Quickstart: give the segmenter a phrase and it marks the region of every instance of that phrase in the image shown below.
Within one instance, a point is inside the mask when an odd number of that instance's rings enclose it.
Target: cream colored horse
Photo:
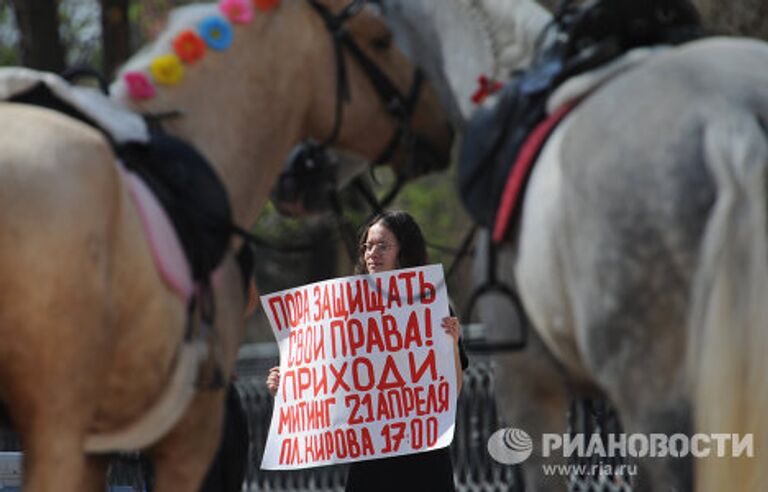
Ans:
[[[0,103],[0,336],[0,394],[22,439],[25,453],[24,489],[31,492],[104,490],[106,457],[85,450],[114,450],[126,443],[140,443],[154,459],[157,491],[195,491],[216,448],[222,412],[223,390],[197,392],[178,422],[162,436],[146,428],[143,436],[130,435],[130,430],[162,397],[175,369],[186,321],[185,305],[163,284],[155,267],[139,219],[108,144],[98,131],[60,114],[30,106]],[[115,98],[141,112],[181,111],[182,116],[166,124],[167,131],[191,142],[211,161],[228,190],[236,224],[247,226],[254,222],[289,149],[302,138],[322,139],[330,133],[335,120],[336,61],[331,37],[322,19],[306,0],[283,0],[279,7],[258,15],[247,25],[235,25],[232,47],[223,52],[212,52],[187,70],[179,85],[159,88],[155,97],[137,105],[129,100],[121,80],[111,87]],[[336,145],[370,159],[377,157],[398,127],[359,65],[345,52],[351,100],[344,106],[342,123]],[[352,38],[403,94],[412,85],[413,67],[389,42],[387,26],[367,7],[344,23]],[[232,369],[241,335],[243,314],[241,279],[231,254],[226,255],[215,289],[217,347],[226,372]],[[445,161],[451,142],[451,131],[431,89],[425,86],[409,124],[410,133],[431,144],[435,162]],[[155,45],[128,63],[126,69],[143,70],[156,54],[168,52],[173,34],[217,12],[215,6],[196,6],[180,10]],[[318,1],[336,14],[348,3],[340,0]],[[409,155],[402,147],[393,160],[401,165]]]

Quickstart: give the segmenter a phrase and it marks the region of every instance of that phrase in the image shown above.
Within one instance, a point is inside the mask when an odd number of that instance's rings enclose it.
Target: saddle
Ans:
[[[700,20],[695,8],[686,0],[593,0],[575,7],[572,1],[566,1],[544,33],[529,68],[513,75],[500,91],[493,106],[479,108],[467,125],[459,158],[458,173],[460,194],[467,210],[477,223],[485,227],[498,229],[497,216],[501,213],[513,223],[519,214],[515,213],[529,172],[540,150],[558,122],[544,122],[548,115],[547,100],[564,81],[610,62],[633,48],[663,44],[678,44],[700,36]],[[522,179],[523,185],[517,189],[515,198],[504,200],[515,210],[500,210],[499,205],[521,150],[537,128],[534,150],[529,144],[521,164],[528,168],[516,179]],[[511,224],[504,224],[505,231],[511,229]]]
[[[226,190],[207,160],[191,145],[156,129],[150,129],[137,115],[104,102],[109,100],[90,89],[72,87],[55,75],[17,69],[10,77],[13,83],[6,83],[0,91],[6,101],[29,104],[57,111],[99,130],[110,143],[125,168],[142,179],[169,218],[188,263],[193,283],[206,282],[224,257],[231,235],[231,212]],[[149,217],[147,200],[137,203],[150,235],[161,227],[148,223],[156,219]],[[170,268],[162,262],[174,262],[160,257],[166,253],[163,245],[155,244],[153,250],[160,270],[166,274]],[[190,282],[170,280],[164,275],[174,289],[188,295],[191,288],[178,286]],[[170,273],[172,277],[185,275]],[[135,198],[142,195],[134,192]],[[157,240],[150,236],[150,242]],[[17,83],[23,78],[24,84]]]

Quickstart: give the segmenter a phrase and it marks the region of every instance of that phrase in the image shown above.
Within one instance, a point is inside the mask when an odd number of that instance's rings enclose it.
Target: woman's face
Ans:
[[[394,234],[381,223],[377,222],[369,228],[364,246],[364,263],[369,274],[388,271],[398,268],[399,244]]]

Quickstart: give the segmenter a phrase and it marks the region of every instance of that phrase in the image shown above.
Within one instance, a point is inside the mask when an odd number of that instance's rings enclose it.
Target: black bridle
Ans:
[[[333,14],[327,7],[315,0],[306,0],[321,17],[332,38],[336,62],[336,105],[334,126],[329,136],[317,145],[323,150],[337,142],[342,124],[344,103],[350,100],[348,75],[344,53],[345,48],[360,66],[383,102],[388,112],[398,123],[397,131],[372,164],[377,165],[390,160],[402,142],[414,145],[408,125],[420,96],[423,83],[423,73],[417,66],[414,70],[413,82],[407,95],[402,94],[398,89],[376,64],[363,51],[345,27],[345,23],[363,9],[367,0],[354,0],[338,14]]]
[[[335,184],[335,173],[332,169],[337,162],[328,151],[338,140],[343,122],[344,106],[351,99],[345,50],[359,66],[383,103],[388,114],[397,122],[396,129],[389,141],[373,162],[374,166],[390,161],[402,144],[413,154],[424,143],[410,132],[409,124],[420,97],[424,79],[422,71],[418,68],[414,68],[412,83],[407,95],[402,93],[370,57],[366,55],[346,28],[345,24],[365,7],[366,0],[353,0],[337,14],[332,13],[326,6],[316,0],[307,0],[308,4],[318,13],[330,35],[335,56],[335,67],[336,83],[334,123],[329,135],[319,142],[312,139],[305,140],[292,151],[288,158],[286,168],[280,176],[272,192],[273,201],[279,205],[281,197],[290,197],[289,202],[297,199],[308,186],[321,193],[335,215],[347,249],[353,259],[356,252],[355,229],[345,222]],[[408,177],[406,172],[397,172],[396,181],[382,203],[368,190],[359,178],[355,179],[355,187],[371,205],[375,213],[381,211],[397,194]],[[418,174],[421,169],[415,169],[419,163],[414,161],[410,172]],[[303,205],[316,208],[318,201],[311,205],[305,195]]]

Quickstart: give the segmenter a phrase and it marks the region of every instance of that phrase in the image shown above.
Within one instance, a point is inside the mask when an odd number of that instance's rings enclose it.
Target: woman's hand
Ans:
[[[441,325],[444,329],[446,333],[452,337],[455,345],[458,345],[458,342],[461,335],[461,326],[457,317],[449,316],[442,319]]]
[[[274,398],[279,387],[280,381],[280,372],[279,367],[272,367],[269,372],[268,376],[266,380],[266,385],[268,390]]]
[[[454,354],[456,371],[457,395],[460,391],[463,383],[463,372],[460,358],[459,339],[461,335],[461,326],[457,317],[450,316],[442,319],[441,326],[444,328],[445,332],[453,338],[454,346]]]

